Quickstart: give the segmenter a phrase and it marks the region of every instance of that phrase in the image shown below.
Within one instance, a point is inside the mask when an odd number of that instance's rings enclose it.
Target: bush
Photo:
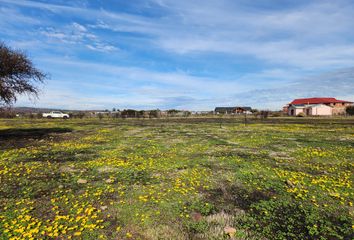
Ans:
[[[137,111],[137,117],[140,118],[144,118],[145,114],[145,111],[143,110],[139,110],[141,111]]]
[[[282,116],[282,112],[276,111],[277,112],[272,112],[271,115],[271,117],[281,117]]]
[[[83,112],[78,112],[74,114],[73,113],[73,117],[77,118],[82,119],[85,117],[85,113]]]
[[[102,120],[104,116],[103,115],[102,113],[98,113],[97,116],[99,119],[100,120]]]
[[[267,119],[269,115],[269,111],[261,111],[260,113],[261,119]]]
[[[301,112],[297,114],[297,117],[305,117],[305,114],[302,112]]]
[[[180,111],[175,109],[171,109],[167,111],[168,116],[173,116],[177,115]]]
[[[195,234],[199,233],[203,233],[207,231],[209,227],[208,223],[204,220],[199,220],[201,221],[189,221],[186,226],[189,233]]]
[[[214,212],[215,208],[213,204],[201,201],[196,201],[198,202],[193,202],[190,207],[190,209],[203,215],[204,216],[210,215],[210,214]]]
[[[15,113],[11,111],[3,110],[0,109],[0,118],[15,118],[16,116],[16,114]]]
[[[119,112],[115,112],[111,114],[112,118],[117,118],[121,117],[121,113]]]
[[[189,117],[191,114],[191,112],[189,111],[185,111],[184,113],[184,117]]]
[[[126,109],[121,112],[122,117],[127,118],[133,118],[137,117],[138,113],[136,110],[130,109]]]
[[[346,112],[347,114],[352,116],[353,114],[354,116],[354,106],[349,106],[346,108]]]
[[[158,118],[162,115],[161,114],[160,110],[151,110],[149,114],[149,117],[152,118]]]
[[[117,175],[118,181],[122,181],[122,182],[134,184],[136,183],[145,184],[151,181],[151,175],[148,171],[144,170],[140,170],[129,168],[122,170],[117,172]]]

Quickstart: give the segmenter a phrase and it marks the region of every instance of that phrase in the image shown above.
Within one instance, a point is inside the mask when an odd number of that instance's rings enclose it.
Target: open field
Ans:
[[[352,239],[354,230],[354,186],[354,119],[302,119],[296,118],[253,120],[245,126],[242,119],[196,118],[192,119],[92,120],[38,120],[20,119],[0,120],[0,239],[206,239]],[[237,231],[229,234],[223,229],[229,225]]]

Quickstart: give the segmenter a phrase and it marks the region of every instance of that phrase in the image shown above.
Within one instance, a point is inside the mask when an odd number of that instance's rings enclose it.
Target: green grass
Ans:
[[[354,118],[323,119],[273,118],[263,121],[252,119],[245,126],[242,119],[222,118],[98,120],[93,119],[71,120],[38,120],[20,119],[0,120],[0,239],[208,239],[304,239],[353,239],[354,195],[353,180],[354,160]],[[231,237],[223,231],[225,227],[236,228],[236,233]]]

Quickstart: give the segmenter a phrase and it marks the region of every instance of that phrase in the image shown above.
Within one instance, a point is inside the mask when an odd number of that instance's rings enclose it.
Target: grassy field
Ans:
[[[354,119],[305,119],[293,118],[283,119],[253,120],[245,126],[242,119],[196,119],[90,120],[40,120],[20,119],[0,120],[0,239],[353,239],[354,195]]]

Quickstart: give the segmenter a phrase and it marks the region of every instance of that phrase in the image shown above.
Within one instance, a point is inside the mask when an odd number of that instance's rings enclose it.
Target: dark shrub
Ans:
[[[346,108],[346,112],[347,114],[352,116],[353,114],[354,116],[354,106],[349,106]]]
[[[261,111],[260,113],[261,119],[267,119],[269,115],[269,111]]]

